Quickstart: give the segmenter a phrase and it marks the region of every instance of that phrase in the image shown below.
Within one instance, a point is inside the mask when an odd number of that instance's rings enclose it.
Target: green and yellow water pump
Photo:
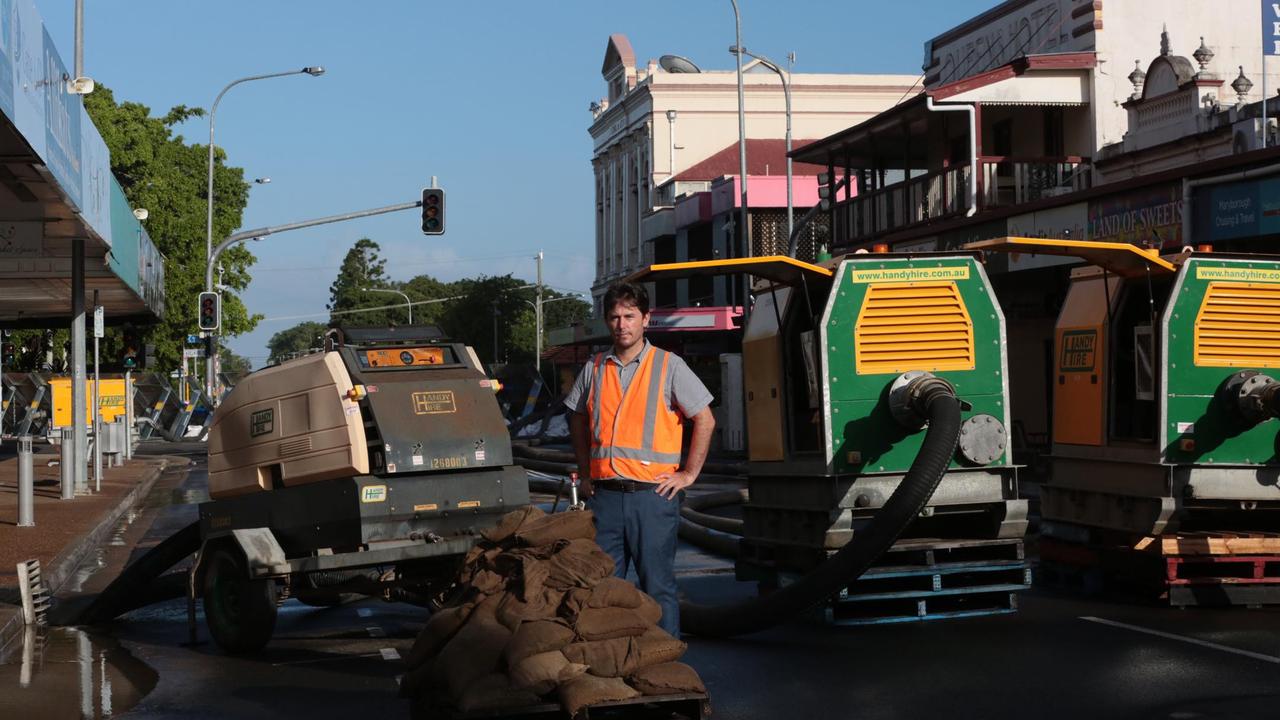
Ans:
[[[1019,238],[1005,238],[971,245],[981,250],[1075,256],[1088,263],[1072,271],[1069,289],[1054,330],[1051,478],[1042,490],[1042,516],[1051,523],[1150,534],[1200,529],[1229,530],[1276,530],[1280,517],[1280,387],[1280,256],[1187,252],[1161,257],[1158,252],[1125,244]]]
[[[929,537],[1004,538],[1023,536],[1026,528],[1026,501],[1018,499],[1017,470],[1010,458],[1010,412],[1004,318],[977,252],[844,255],[816,266],[782,256],[656,265],[632,278],[641,281],[742,273],[755,277],[755,301],[744,331],[743,352],[750,499],[743,509],[743,539],[738,565],[739,577],[748,579],[756,572],[806,572],[858,536],[899,486],[926,444],[927,397],[940,390],[959,399],[961,411],[954,437],[943,441],[946,470],[908,532]]]

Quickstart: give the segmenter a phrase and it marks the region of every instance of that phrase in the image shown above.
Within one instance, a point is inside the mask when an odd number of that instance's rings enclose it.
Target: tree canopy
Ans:
[[[403,299],[391,294],[365,292],[364,288],[388,288],[388,282],[385,269],[385,261],[379,257],[380,245],[368,238],[360,238],[347,253],[341,265],[336,278],[330,287],[330,299],[326,309],[338,314],[331,315],[331,325],[338,327],[357,325],[377,325],[394,322],[397,315],[402,321],[406,316],[404,308],[380,312],[357,313],[348,315],[345,311],[380,305],[403,304]]]
[[[328,327],[325,323],[307,321],[273,334],[268,343],[269,356],[268,364],[276,364],[317,347],[321,347],[321,339]]]
[[[484,276],[445,282],[424,274],[399,283],[387,277],[385,260],[380,257],[381,246],[369,238],[360,238],[348,252],[330,288],[330,300],[326,309],[344,314],[332,315],[330,326],[346,327],[405,323],[408,315],[402,307],[347,314],[351,310],[404,304],[404,299],[395,294],[360,292],[360,288],[387,288],[406,293],[413,303],[414,325],[438,325],[448,337],[473,347],[483,362],[533,363],[536,341],[534,305],[537,291],[532,283],[512,275]],[[544,342],[546,329],[584,321],[589,316],[591,304],[543,286]],[[305,322],[275,334],[268,343],[272,364],[312,347],[315,337],[324,333],[325,325],[315,322]]]
[[[203,109],[177,106],[161,117],[152,117],[150,107],[134,102],[117,103],[110,88],[101,85],[85,99],[85,107],[103,137],[111,155],[111,168],[132,206],[150,210],[146,229],[165,258],[166,312],[154,327],[145,332],[145,341],[154,345],[153,367],[168,369],[178,366],[186,335],[196,332],[196,300],[204,284],[207,195],[207,145],[188,144],[182,136],[174,134],[174,127],[188,119],[205,115]],[[213,243],[231,234],[240,225],[249,194],[242,168],[227,166],[225,151],[215,148]],[[243,291],[250,282],[249,268],[256,258],[241,245],[224,252],[220,259],[222,284],[233,291]],[[250,314],[234,292],[222,292],[222,334],[233,336],[251,330],[262,316]]]

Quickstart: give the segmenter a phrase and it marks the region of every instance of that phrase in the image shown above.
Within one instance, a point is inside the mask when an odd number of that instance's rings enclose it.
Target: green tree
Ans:
[[[232,382],[237,382],[252,371],[252,364],[249,359],[235,353],[225,346],[220,346],[219,351],[219,357],[221,365],[221,373],[229,377]]]
[[[270,355],[267,364],[276,364],[316,347],[322,347],[322,337],[329,326],[319,322],[306,321],[285,330],[275,333],[270,339],[267,344]]]
[[[185,336],[196,331],[196,299],[204,284],[208,145],[188,144],[182,136],[173,134],[175,126],[191,118],[205,115],[203,109],[176,106],[162,117],[153,117],[148,106],[132,102],[117,103],[110,89],[99,85],[93,94],[85,96],[85,106],[110,150],[112,170],[132,206],[150,210],[145,228],[165,258],[166,311],[145,338],[156,347],[148,366],[167,370],[178,365]],[[227,166],[225,151],[215,149],[214,243],[230,234],[240,225],[249,194],[241,168]],[[256,258],[241,245],[221,255],[222,284],[236,291],[243,291],[250,282],[249,268]],[[250,314],[234,292],[223,292],[222,335],[234,336],[253,329],[262,316]]]
[[[391,294],[362,292],[362,288],[387,288],[391,286],[385,272],[385,261],[379,257],[380,245],[369,238],[360,238],[345,256],[336,278],[330,288],[330,300],[326,307],[333,313],[360,308],[384,305],[403,304],[403,299]],[[330,325],[337,327],[375,325],[404,321],[405,313],[403,307],[387,311],[376,311],[348,314],[331,314]]]

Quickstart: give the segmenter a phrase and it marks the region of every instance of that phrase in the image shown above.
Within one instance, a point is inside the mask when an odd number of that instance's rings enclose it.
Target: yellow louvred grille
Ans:
[[[956,284],[949,282],[875,283],[868,288],[855,328],[855,348],[856,370],[858,374],[898,373],[913,370],[970,370],[975,367],[973,325]]]
[[[1269,368],[1280,367],[1280,284],[1261,283],[1211,282],[1207,289],[1195,322],[1194,337],[1194,365],[1206,367],[1252,367]]]

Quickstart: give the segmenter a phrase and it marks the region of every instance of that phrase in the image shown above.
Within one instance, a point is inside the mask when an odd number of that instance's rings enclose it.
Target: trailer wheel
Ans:
[[[207,624],[210,634],[221,649],[230,654],[245,654],[260,650],[270,641],[277,615],[276,590],[275,581],[270,579],[250,579],[245,561],[238,552],[223,548],[212,552],[206,567],[203,600]]]

